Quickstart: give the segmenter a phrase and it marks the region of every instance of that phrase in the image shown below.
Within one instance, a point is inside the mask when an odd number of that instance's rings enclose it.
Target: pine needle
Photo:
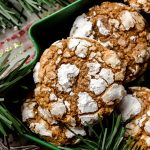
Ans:
[[[18,134],[22,134],[26,132],[27,131],[26,128],[25,129],[23,125],[20,121],[19,122],[17,118],[12,115],[2,103],[0,103],[0,132],[3,136],[7,136],[8,129],[13,131],[16,130]]]
[[[6,60],[2,57],[3,61],[0,64],[0,69],[1,67],[0,72],[0,97],[3,97],[7,90],[13,88],[11,87],[15,84],[28,74],[32,71],[32,65],[31,68],[25,68],[21,69],[26,61],[29,57],[28,55],[26,58],[19,60],[21,61],[16,62],[16,63],[16,64],[9,69],[8,73],[4,77],[2,76],[5,71],[7,70],[10,65],[6,63],[5,65],[4,61]],[[17,65],[16,65],[17,63],[18,64],[18,68],[17,66],[16,68]],[[6,59],[7,54],[6,56],[4,56]]]
[[[87,125],[89,132],[90,130],[90,135],[89,135],[85,137],[81,137],[80,135],[76,135],[73,131],[68,128],[70,127],[65,127],[68,129],[73,133],[74,133],[77,139],[80,139],[81,143],[76,146],[70,147],[60,147],[60,149],[67,150],[125,150],[129,149],[130,150],[129,147],[133,141],[132,142],[131,138],[125,140],[124,138],[125,132],[125,128],[123,124],[122,125],[121,115],[114,113],[110,116],[106,117],[102,120],[100,116],[99,119],[96,125],[95,126],[88,124]],[[133,148],[132,150],[134,150]]]
[[[102,148],[100,149],[104,150],[105,149],[105,145],[106,141],[107,131],[108,131],[106,127],[105,129],[103,139],[102,144]]]
[[[7,134],[4,129],[1,122],[0,123],[0,132],[5,138],[7,135]]]
[[[29,74],[32,70],[32,66],[31,66],[27,68],[22,68],[24,64],[29,57],[28,55],[26,58],[22,59],[15,64],[15,65],[10,68],[9,67],[10,71],[7,71],[7,70],[10,65],[7,60],[11,52],[8,53],[1,57],[0,62],[0,75],[1,77],[6,70],[7,72],[8,73],[4,75],[6,76],[0,78],[0,134],[1,134],[5,137],[7,136],[7,132],[10,131],[17,131],[18,134],[22,134],[28,131],[23,125],[20,120],[17,119],[14,115],[10,113],[6,106],[4,104],[5,100],[5,96],[7,96],[7,94],[11,88],[13,88],[17,83],[19,81],[24,77]]]
[[[43,7],[45,6],[48,7],[54,6],[57,2],[58,3],[63,6],[70,4],[71,3],[67,0],[16,0],[17,6],[19,9],[9,0],[5,1],[6,0],[0,0],[0,27],[3,31],[4,30],[7,28],[11,28],[15,26],[16,26],[20,27],[23,22],[27,20],[26,12],[30,17],[33,13],[36,14],[38,16],[40,15],[38,14],[44,11],[49,11]]]

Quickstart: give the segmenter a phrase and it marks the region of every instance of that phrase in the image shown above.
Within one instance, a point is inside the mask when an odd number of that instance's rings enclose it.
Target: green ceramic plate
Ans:
[[[63,38],[65,38],[69,36],[69,33],[71,28],[74,21],[77,16],[82,14],[82,13],[87,11],[90,7],[98,3],[99,2],[100,4],[100,0],[76,0],[75,2],[62,9],[51,15],[44,18],[32,25],[29,31],[29,36],[35,47],[36,51],[36,56],[39,58],[43,51],[47,48],[54,42]],[[41,140],[38,138],[32,135],[26,135],[28,134],[24,135],[26,138],[31,140],[52,150],[59,150],[59,148],[57,146],[53,145]]]

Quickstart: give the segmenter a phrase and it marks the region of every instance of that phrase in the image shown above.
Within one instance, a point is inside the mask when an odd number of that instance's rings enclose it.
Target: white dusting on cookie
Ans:
[[[88,73],[89,75],[93,75],[97,74],[100,70],[101,64],[99,63],[88,63],[87,65],[89,69]]]
[[[70,37],[88,37],[93,38],[92,33],[92,22],[90,22],[89,18],[85,15],[87,14],[82,14],[82,15],[77,17],[74,23],[70,33]]]
[[[38,95],[41,90],[41,87],[36,87],[34,90],[35,97],[37,95]]]
[[[58,51],[58,54],[62,54],[62,50],[60,48]]]
[[[139,11],[140,9],[141,8],[137,5],[139,4],[131,3],[130,2],[130,6],[136,10]]]
[[[55,42],[51,45],[55,46],[60,49],[63,49],[63,45],[61,41],[59,40]]]
[[[89,55],[89,60],[93,59],[96,55],[96,53],[95,52],[91,52],[90,57]]]
[[[125,7],[126,5],[122,3],[117,2],[116,5],[118,5],[122,7]]]
[[[92,44],[89,42],[85,40],[81,39],[70,39],[69,42],[68,47],[69,49],[74,51],[75,49],[75,53],[78,57],[82,58],[85,58],[87,55],[87,51],[88,53],[89,48]]]
[[[59,102],[55,102],[51,104],[51,108],[50,111],[52,116],[60,116],[61,117],[67,112],[66,107],[63,102],[64,101],[57,101]]]
[[[30,102],[30,99],[28,100],[23,104],[22,109],[22,119],[24,123],[27,119],[29,119],[36,117],[35,116],[34,107],[35,107],[37,103],[35,102]]]
[[[100,18],[97,22],[97,26],[99,30],[99,31],[102,35],[106,35],[105,36],[109,34],[110,32],[104,25],[101,19]]]
[[[115,81],[123,81],[125,77],[126,69],[125,68],[121,68],[123,69],[115,73]]]
[[[140,130],[140,127],[131,122],[127,124],[126,127],[126,133],[130,135],[135,136],[138,134],[139,134]]]
[[[138,3],[145,5],[147,4],[147,0],[137,0]]]
[[[76,93],[72,92],[69,92],[71,93],[68,95],[72,96]]]
[[[64,101],[64,103],[66,107],[68,110],[69,112],[70,110],[70,103],[68,101]]]
[[[120,19],[123,26],[124,26],[125,30],[129,30],[129,29],[134,27],[135,25],[135,20],[133,14],[126,10],[122,12],[121,13]]]
[[[130,39],[132,42],[136,42],[137,36],[131,36]]]
[[[98,114],[89,114],[87,115],[83,115],[79,116],[80,120],[81,120],[81,124],[85,126],[88,124],[92,124],[98,120]]]
[[[126,95],[126,92],[123,86],[121,85],[119,85],[115,83],[113,84],[106,90],[102,96],[102,100],[108,105],[110,105],[114,104],[114,102],[115,100],[118,104],[120,102],[122,98]]]
[[[150,41],[150,33],[148,33],[147,36],[147,40]]]
[[[146,133],[150,134],[150,121],[147,121],[145,124],[144,128],[145,132],[148,132]]]
[[[116,53],[110,51],[110,52],[105,54],[103,60],[104,58],[104,60],[109,66],[110,64],[112,68],[117,68],[115,67],[120,66],[121,62]]]
[[[76,120],[75,116],[73,117],[70,115],[68,115],[66,119],[70,126],[71,125],[73,127],[74,127],[78,124],[76,124]]]
[[[85,136],[86,134],[85,130],[83,128],[79,127],[69,127],[70,130],[66,129],[68,130],[65,132],[66,137],[69,138],[73,138],[75,135],[76,133],[78,135]],[[75,133],[75,134],[74,134],[74,133]]]
[[[77,101],[78,103],[77,104],[78,108],[82,114],[83,113],[94,112],[98,110],[97,102],[94,100],[92,98],[88,93],[84,92],[80,92],[78,95],[79,97]]]
[[[68,46],[69,49],[73,51],[75,50],[78,45],[80,41],[80,39],[73,38],[75,39],[71,38],[69,41]]]
[[[150,137],[146,137],[148,138],[145,138],[145,140],[147,144],[147,146],[150,146]]]
[[[52,137],[52,131],[48,130],[48,128],[46,122],[44,120],[40,120],[40,122],[35,123],[31,123],[29,127],[30,129],[31,127],[31,131],[32,130],[37,134],[41,135],[42,136]]]
[[[58,57],[55,63],[56,65],[60,63],[61,59],[61,57]]]
[[[99,41],[100,44],[105,47],[108,48],[112,49],[113,48],[113,44],[111,43],[109,42],[111,41],[104,41],[106,42]]]
[[[105,80],[108,84],[112,84],[114,81],[114,74],[111,69],[103,68],[102,68],[99,74],[101,78]]]
[[[57,84],[56,83],[56,87],[57,87],[59,91],[63,91],[63,89],[61,85]]]
[[[51,115],[49,111],[45,109],[43,109],[40,105],[38,108],[38,111],[42,118],[43,116],[45,120],[46,117],[46,119],[51,118]]]
[[[143,123],[146,119],[146,114],[143,115],[143,116],[135,120],[135,124],[139,126],[140,127],[144,126],[143,125]]]
[[[39,92],[50,93],[51,91],[52,90],[48,87],[43,87],[39,86],[35,88],[34,91],[35,96],[39,94],[41,93]]]
[[[98,79],[91,79],[90,82],[89,87],[90,91],[94,92],[97,96],[98,95],[102,93],[104,90],[105,92],[105,90],[107,86],[107,85],[106,81],[100,78]]]
[[[49,97],[50,101],[56,101],[57,100],[57,96],[53,93],[51,93]]]
[[[49,111],[48,110],[43,108],[39,106],[38,108],[38,112],[40,116],[51,124],[56,124],[58,123],[54,120],[53,120],[51,115]]]
[[[71,54],[67,51],[66,50],[63,54],[63,57],[70,58],[71,56]]]
[[[127,95],[123,98],[119,107],[119,109],[122,115],[123,120],[125,121],[129,119],[130,119],[130,118],[135,116],[141,112],[142,107],[138,99],[132,95],[129,94]]]
[[[138,52],[136,56],[134,55],[133,57],[135,58],[135,62],[138,63],[143,63],[145,61],[146,57],[148,54],[147,55],[147,50],[142,49],[144,50],[142,50],[141,48],[140,52]]]
[[[69,92],[70,90],[70,88],[71,84],[69,80],[70,80],[70,78],[78,76],[79,72],[79,69],[75,66],[77,65],[73,65],[69,63],[67,64],[62,64],[58,70],[58,82],[62,87],[64,91]]]
[[[39,76],[40,62],[37,62],[37,63],[34,68],[33,71],[33,78],[35,83],[41,82],[40,81]]]
[[[48,87],[44,87],[40,89],[42,90],[40,91],[45,92],[50,92],[52,90]]]
[[[113,26],[118,29],[120,24],[120,22],[116,19],[109,19],[109,24]]]
[[[147,111],[147,115],[150,116],[150,111]]]

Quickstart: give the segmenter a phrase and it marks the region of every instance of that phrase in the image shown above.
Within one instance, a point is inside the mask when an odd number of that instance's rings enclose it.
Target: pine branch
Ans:
[[[1,57],[0,62],[0,97],[4,97],[8,90],[9,90],[19,81],[27,75],[32,71],[32,66],[29,68],[25,68],[21,69],[26,61],[29,57],[28,55],[26,58],[25,58],[17,62],[8,70],[9,65],[10,66],[7,62],[8,61],[6,61],[10,54],[11,53],[6,53]]]
[[[10,0],[4,1],[6,0],[0,0],[0,26],[1,30],[4,30],[8,28],[12,28],[12,27],[16,26],[20,27],[23,22],[27,20],[27,17],[23,12],[29,13],[27,14],[32,15],[34,13],[38,16],[39,16],[38,13],[40,13],[44,11],[49,11],[43,6],[48,6],[48,7],[52,6],[56,3],[58,3],[63,6],[70,4],[71,3],[67,0],[16,0],[17,6],[21,9],[16,8],[16,7]]]
[[[130,150],[130,146],[133,141],[129,136],[129,138],[125,140],[124,138],[125,134],[125,128],[123,123],[122,122],[121,117],[122,116],[115,113],[114,112],[111,116],[107,117],[103,120],[99,117],[99,120],[97,124],[93,126],[88,124],[87,123],[88,130],[90,134],[86,137],[81,137],[83,136],[78,135],[74,132],[67,126],[65,127],[69,130],[75,135],[77,139],[80,139],[81,143],[75,146],[71,147],[59,147],[60,149],[65,150]]]
[[[7,96],[9,90],[14,87],[15,84],[32,71],[32,66],[29,68],[22,68],[24,64],[28,58],[29,56],[19,61],[13,66],[10,68],[8,72],[8,67],[10,67],[10,65],[8,62],[8,58],[9,58],[11,52],[8,52],[3,55],[0,60],[0,134],[1,134],[5,137],[7,136],[7,132],[10,130],[13,131],[17,131],[18,134],[22,134],[26,132],[27,131],[25,127],[23,125],[20,120],[18,120],[15,116],[10,113],[4,104],[5,96]]]
[[[0,102],[0,134],[1,134],[5,137],[7,137],[8,129],[12,131],[17,131],[18,134],[23,134],[27,132],[28,131],[21,122],[22,121],[19,121],[16,117],[11,114],[2,102]]]

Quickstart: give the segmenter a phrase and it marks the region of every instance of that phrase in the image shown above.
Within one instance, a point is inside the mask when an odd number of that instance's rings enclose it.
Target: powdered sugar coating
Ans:
[[[109,65],[113,68],[117,68],[115,67],[120,66],[121,62],[121,61],[116,53],[114,53],[111,51],[109,55],[107,54],[104,55],[104,59],[108,65]]]
[[[45,121],[41,121],[36,123],[31,123],[29,127],[30,128],[34,128],[34,132],[41,135],[42,136],[47,136],[45,137],[49,136],[47,137],[52,137],[52,132],[48,130],[44,122]]]
[[[62,48],[63,50],[63,45],[61,41],[59,40],[55,42],[51,45],[57,46],[56,47],[60,50],[58,50],[59,53],[57,54],[61,54],[60,51]]]
[[[72,65],[68,63],[69,64],[62,64],[58,70],[58,82],[62,87],[64,91],[69,91],[69,93],[71,89],[70,88],[71,84],[69,80],[70,80],[70,78],[78,76],[79,72],[79,69],[74,65]]]
[[[144,129],[147,134],[150,134],[150,121],[147,121],[145,124]]]
[[[150,137],[146,137],[148,138],[144,138],[147,144],[147,146],[150,146]]]
[[[125,30],[129,30],[129,29],[134,27],[135,25],[135,20],[133,14],[128,11],[123,11],[120,16],[121,24],[124,26]]]
[[[49,98],[50,98],[51,101],[56,101],[57,100],[57,96],[53,93],[51,93]]]
[[[50,111],[52,116],[58,116],[62,117],[66,112],[67,111],[65,105],[62,101],[60,101],[52,103]]]
[[[94,92],[97,96],[98,95],[102,93],[104,90],[105,92],[106,87],[107,89],[107,85],[106,81],[100,78],[98,79],[91,79],[90,82],[89,87],[90,91]]]
[[[126,91],[122,85],[114,84],[112,84],[106,91],[102,96],[102,100],[108,105],[113,105],[114,103],[114,101],[119,101],[120,102],[122,98],[126,95]]]
[[[121,105],[120,110],[123,116],[124,120],[127,120],[128,122],[126,126],[126,135],[131,136],[135,139],[135,145],[137,145],[141,147],[143,149],[149,149],[150,145],[149,143],[150,137],[150,116],[148,115],[150,110],[150,104],[149,106],[150,98],[150,89],[142,87],[133,87],[131,88],[130,89],[130,95],[127,95],[122,101]]]
[[[27,119],[34,118],[35,114],[34,111],[35,105],[36,107],[36,102],[30,102],[30,99],[26,99],[28,100],[23,104],[22,109],[22,119],[24,123]]]
[[[99,74],[99,76],[105,80],[108,84],[112,84],[114,81],[114,74],[111,69],[102,68]]]
[[[129,94],[125,96],[122,100],[120,106],[120,108],[119,108],[121,112],[124,122],[125,121],[132,117],[133,116],[134,116],[140,113],[142,109],[142,107],[139,101],[139,99]]]
[[[140,10],[147,12],[145,13],[150,13],[150,1],[148,0],[125,0],[123,1],[128,2],[130,6],[139,11]]]
[[[75,134],[77,134],[77,135],[85,136],[86,134],[85,130],[82,128],[71,127],[70,130],[67,130],[65,133],[65,134],[67,138],[73,138],[75,136]],[[72,130],[70,131],[70,130]],[[75,132],[73,133],[73,132]],[[76,133],[74,134],[74,133]]]
[[[82,115],[78,117],[81,119],[81,124],[85,126],[87,126],[87,124],[94,124],[92,123],[97,122],[98,118],[98,114],[90,114],[86,115]]]
[[[79,110],[81,113],[85,113],[94,112],[98,110],[98,107],[96,101],[94,101],[90,95],[88,93],[84,92],[81,92],[77,95],[79,96],[78,103],[77,105]]]
[[[93,32],[92,29],[92,22],[90,22],[90,21],[86,15],[87,14],[82,14],[81,16],[77,17],[71,30],[70,35],[71,36],[73,35],[75,37],[82,37],[80,36],[85,37],[93,38],[91,37],[93,37],[92,32]]]
[[[107,35],[111,32],[107,29],[106,28],[100,18],[97,22],[97,26],[99,30],[99,33],[103,35]]]
[[[88,75],[89,74],[90,75],[94,75],[98,73],[100,71],[101,65],[100,63],[88,63],[87,65],[89,69]]]
[[[124,82],[129,82],[136,79],[139,76],[145,71],[150,57],[150,53],[149,49],[150,45],[149,40],[148,42],[147,37],[150,31],[149,27],[145,20],[138,12],[124,4],[112,2],[105,2],[98,6],[98,5],[91,8],[90,9],[84,16],[85,17],[92,23],[92,28],[94,32],[93,35],[93,39],[95,39],[101,43],[104,46],[112,50],[117,52],[117,56],[123,61],[125,65],[127,65],[126,81]],[[108,64],[113,66],[114,67],[118,65],[120,61],[117,61],[117,57],[113,57],[116,55],[112,55],[114,56],[110,58],[111,59],[107,58]],[[82,29],[79,25],[75,32],[77,32]],[[73,32],[70,36],[74,37],[74,36]],[[79,34],[78,33],[79,37],[83,37],[83,36]],[[74,23],[77,25],[78,22]],[[137,1],[135,0],[130,0],[133,1]],[[85,38],[85,33],[84,36]]]
[[[119,102],[126,93],[124,89],[120,90],[116,88],[119,92],[119,97],[117,94],[113,94],[113,99],[106,102],[103,100],[102,95],[106,99],[110,93],[114,91],[109,90],[113,84],[117,84],[120,88],[125,76],[126,67],[119,58],[114,51],[111,51],[101,45],[97,41],[89,39],[83,38],[70,38],[59,41],[63,47],[62,49],[58,48],[57,44],[52,44],[49,49],[44,52],[40,60],[40,69],[39,74],[41,82],[36,85],[36,92],[35,97],[39,105],[43,108],[50,111],[53,120],[57,122],[62,122],[72,127],[76,127],[76,125],[85,125],[86,121],[90,123],[97,121],[99,115],[101,116],[109,114],[113,111],[114,106]],[[114,76],[121,72],[123,76],[117,79]],[[56,62],[58,57],[62,57],[58,65]],[[48,91],[41,90],[47,87],[48,87],[52,90]],[[83,52],[85,57],[81,57],[78,52],[80,51],[83,55]],[[58,54],[58,50],[62,50],[62,54]],[[63,55],[67,53],[69,57]]]
[[[70,39],[69,44],[68,46],[70,50],[75,50],[75,54],[79,57],[84,58],[87,56],[88,47],[92,46],[91,45],[91,43],[85,40],[75,39]]]
[[[28,118],[25,120],[23,121],[26,121],[28,125],[32,132],[33,132],[39,135],[40,137],[48,142],[58,145],[67,144],[72,144],[77,143],[77,139],[78,140],[72,132],[66,128],[61,124],[60,124],[51,118],[50,112],[49,112],[45,109],[41,108],[36,102],[35,99],[29,99],[25,101],[24,106],[22,110],[25,114],[27,110],[28,112],[28,106],[31,105],[36,105],[35,107],[30,109],[31,110],[35,113],[34,117],[30,118]],[[77,134],[84,136],[86,135],[86,133],[83,126],[77,126],[73,127],[69,127],[71,130]]]
[[[143,121],[144,123],[147,117],[144,113],[144,115],[142,117],[138,118],[135,120],[135,124],[139,126],[140,127],[144,126],[143,125]]]
[[[37,63],[34,68],[33,73],[33,78],[35,83],[41,82],[40,81],[38,75],[40,74],[38,74],[40,67],[40,62],[37,62]]]

